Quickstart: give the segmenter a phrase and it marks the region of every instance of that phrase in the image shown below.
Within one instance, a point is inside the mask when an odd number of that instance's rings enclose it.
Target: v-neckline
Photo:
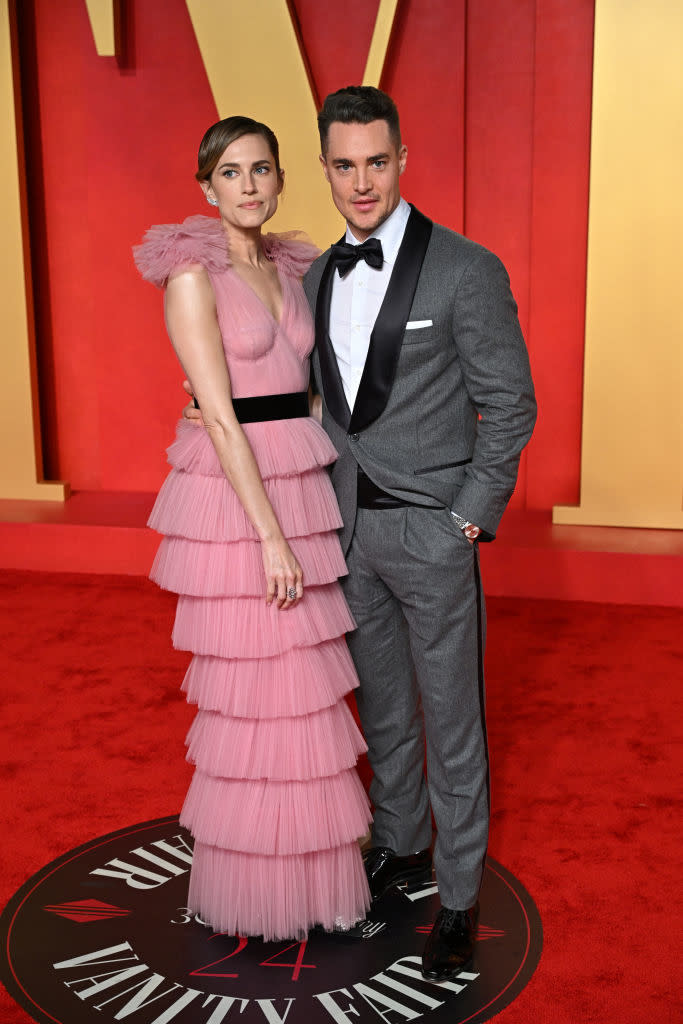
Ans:
[[[276,263],[273,261],[275,268],[277,277],[281,291],[282,302],[279,321],[274,315],[270,308],[264,302],[255,290],[235,269],[231,264],[230,268],[235,276],[254,297],[270,319],[274,323],[278,330],[282,328],[284,321],[286,310],[286,290],[283,278]]]

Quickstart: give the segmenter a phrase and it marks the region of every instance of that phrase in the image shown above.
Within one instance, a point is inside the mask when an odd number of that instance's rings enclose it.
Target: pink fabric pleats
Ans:
[[[345,639],[338,637],[308,648],[293,648],[274,658],[232,659],[195,655],[190,664],[182,688],[186,692],[188,701],[208,710],[216,710],[229,717],[265,718],[299,716],[335,704],[356,684],[353,666]]]
[[[299,716],[271,718],[261,721],[251,718],[231,718],[214,711],[199,711],[187,736],[188,759],[204,772],[215,777],[255,780],[310,780],[338,773],[355,766],[359,755],[366,751],[366,745],[355,725],[350,710],[344,701],[339,701],[330,707]]]
[[[333,463],[338,455],[328,436],[314,418],[302,418],[297,420],[283,420],[248,423],[241,426],[252,448],[258,452],[259,470],[263,479],[292,476]],[[169,464],[174,468],[207,476],[223,477],[224,475],[215,451],[206,433],[187,421],[181,419],[177,425],[176,439],[167,451]]]
[[[267,856],[234,852],[196,842],[188,901],[205,921],[210,921],[217,931],[250,935],[262,933],[267,936],[303,939],[313,921],[329,930],[346,925],[358,916],[367,884],[356,842],[321,851],[287,856]],[[273,893],[273,899],[263,900],[262,893]],[[235,893],[240,893],[239,907],[235,900]]]
[[[261,470],[268,497],[304,573],[304,599],[286,613],[266,604],[260,543],[233,489],[224,476],[205,431],[182,422],[168,454],[172,467],[152,512],[149,524],[164,535],[150,576],[161,586],[179,595],[173,637],[175,647],[194,652],[182,689],[199,708],[187,738],[188,758],[196,768],[180,817],[196,839],[188,905],[216,930],[275,939],[302,939],[312,926],[349,927],[364,916],[370,901],[357,840],[370,824],[369,802],[355,770],[356,758],[367,749],[344,698],[358,683],[343,634],[355,627],[337,580],[346,570],[336,533],[341,520],[326,468],[336,455],[326,435],[312,418],[249,424],[244,428]]]
[[[198,541],[180,537],[163,537],[150,576],[161,588],[194,596],[263,596],[266,592],[260,543],[254,540],[243,540],[232,542],[234,549],[226,559],[225,543]],[[333,582],[346,573],[346,567],[337,538],[333,533],[321,533],[308,536],[290,537],[290,545],[299,562],[306,567],[305,586],[316,586]]]

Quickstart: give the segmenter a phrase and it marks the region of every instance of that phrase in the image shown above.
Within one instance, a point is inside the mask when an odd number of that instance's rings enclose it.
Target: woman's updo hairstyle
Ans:
[[[209,181],[220,158],[228,146],[245,135],[260,135],[265,139],[274,161],[278,176],[282,181],[283,175],[279,160],[279,144],[274,132],[266,125],[251,118],[242,116],[231,116],[212,125],[203,136],[198,153],[198,170],[195,176],[199,182]]]

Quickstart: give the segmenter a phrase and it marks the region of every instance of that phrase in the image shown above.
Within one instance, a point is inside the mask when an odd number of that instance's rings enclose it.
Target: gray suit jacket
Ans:
[[[372,333],[368,357],[353,412],[348,408],[329,336],[329,305],[333,267],[328,265],[329,249],[314,262],[303,280],[307,296],[316,317],[316,342],[312,363],[315,380],[323,399],[323,424],[340,454],[331,474],[344,522],[340,541],[347,552],[355,526],[357,465],[382,489],[409,502],[430,507],[448,507],[479,526],[491,540],[515,485],[521,450],[532,435],[536,408],[527,352],[505,268],[495,254],[454,232],[431,222],[413,207],[385,298]],[[428,325],[406,329],[406,323],[428,321]]]

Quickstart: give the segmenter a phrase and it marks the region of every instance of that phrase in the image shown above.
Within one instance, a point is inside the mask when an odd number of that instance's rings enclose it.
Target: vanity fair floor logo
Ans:
[[[54,861],[28,881],[11,900],[0,919],[2,937],[1,974],[8,991],[35,1020],[52,1024],[102,1024],[124,1020],[134,1024],[402,1024],[420,1019],[431,1024],[462,1024],[486,1021],[511,1002],[527,983],[541,957],[542,931],[536,906],[518,881],[496,862],[488,860],[482,891],[478,944],[472,965],[452,981],[439,984],[422,979],[419,956],[439,905],[435,885],[390,890],[374,907],[369,919],[352,933],[311,932],[306,942],[264,943],[257,939],[211,933],[184,905],[192,856],[191,841],[174,817],[137,825],[99,838]]]

